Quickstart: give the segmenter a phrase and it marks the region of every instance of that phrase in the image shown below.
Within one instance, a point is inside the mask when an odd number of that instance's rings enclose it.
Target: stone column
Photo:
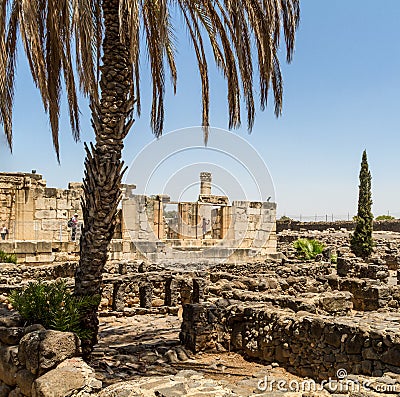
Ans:
[[[127,273],[127,263],[125,262],[120,262],[118,265],[118,273],[121,275],[126,275]]]
[[[122,285],[121,281],[119,281],[113,284],[113,292],[112,309],[115,311],[123,311],[125,307],[124,298],[125,293],[125,289]]]
[[[152,283],[149,281],[144,281],[140,283],[139,288],[140,307],[145,308],[150,308],[152,307],[153,287]]]
[[[201,180],[200,189],[200,195],[211,195],[211,190],[212,174],[208,172],[201,172],[200,175],[200,182]]]
[[[204,292],[206,284],[206,282],[204,278],[193,278],[193,288],[192,299],[192,303],[200,303],[204,301]]]
[[[165,281],[165,294],[164,305],[167,306],[173,307],[178,305],[178,283],[172,276]]]
[[[144,261],[140,263],[138,267],[138,272],[140,273],[144,273],[148,271],[147,265],[146,262],[145,263]]]
[[[31,181],[29,177],[25,177],[23,181],[23,186],[19,189],[16,192],[15,204],[16,208],[16,223],[15,238],[22,240],[35,240],[34,221],[34,208],[33,191],[31,188]]]
[[[191,238],[196,238],[199,232],[198,229],[199,222],[198,203],[179,203],[178,208],[179,213],[178,224],[178,236],[180,239]]]
[[[153,229],[155,236],[159,239],[163,239],[164,237],[164,232],[163,211],[163,204],[161,198],[159,198],[153,201]]]
[[[192,285],[190,285],[190,283],[184,279],[183,278],[180,282],[180,288],[181,304],[183,305],[189,303],[191,303],[192,297]]]
[[[139,195],[132,198],[124,198],[122,201],[122,236],[125,241],[129,241],[132,239],[137,239],[139,235],[140,227],[140,211],[145,211],[144,206],[144,196],[139,196]]]
[[[221,207],[221,230],[220,237],[221,239],[228,238],[226,239],[231,239],[234,237],[232,221],[232,207]]]

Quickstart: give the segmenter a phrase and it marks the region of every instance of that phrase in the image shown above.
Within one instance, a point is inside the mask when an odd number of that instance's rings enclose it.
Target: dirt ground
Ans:
[[[286,372],[276,364],[264,365],[257,362],[245,360],[241,355],[233,352],[224,352],[212,354],[202,353],[194,355],[188,352],[190,357],[184,361],[170,362],[167,357],[170,350],[179,346],[179,335],[181,320],[178,316],[164,315],[151,315],[147,314],[130,317],[100,317],[99,343],[95,348],[90,365],[95,368],[97,378],[101,380],[105,386],[122,381],[132,380],[140,378],[170,374],[175,374],[181,370],[194,370],[202,373],[205,377],[235,385],[239,382],[250,377],[261,379],[267,373],[281,379],[302,379]]]

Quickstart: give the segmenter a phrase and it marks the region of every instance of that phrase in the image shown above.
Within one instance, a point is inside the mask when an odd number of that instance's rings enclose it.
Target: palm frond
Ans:
[[[140,56],[144,49],[149,60],[152,92],[151,126],[155,136],[161,136],[164,126],[165,74],[169,70],[174,93],[177,85],[176,47],[176,23],[171,16],[176,9],[181,15],[188,31],[191,44],[196,55],[202,91],[202,122],[207,140],[209,123],[210,92],[208,67],[210,60],[205,50],[209,44],[212,51],[212,60],[221,71],[227,82],[227,98],[229,118],[229,128],[238,128],[241,123],[241,96],[246,106],[248,130],[252,130],[255,115],[254,94],[259,91],[261,109],[266,108],[270,89],[272,87],[276,117],[282,112],[283,84],[278,52],[281,35],[285,37],[286,61],[291,62],[295,46],[295,34],[298,27],[300,15],[299,0],[130,0],[106,1],[117,6],[119,18],[119,39],[128,53],[131,64],[128,101],[131,105],[126,107],[126,116],[130,121],[134,102],[136,113],[141,114],[141,73]],[[20,35],[33,80],[40,92],[44,108],[49,115],[54,147],[59,156],[58,138],[61,91],[64,83],[68,103],[70,123],[74,139],[79,139],[79,121],[78,90],[89,98],[96,117],[99,104],[100,70],[104,33],[104,0],[4,0],[0,7],[0,122],[3,126],[11,149],[12,143],[12,115],[18,34]],[[257,71],[259,81],[257,90],[253,82]]]

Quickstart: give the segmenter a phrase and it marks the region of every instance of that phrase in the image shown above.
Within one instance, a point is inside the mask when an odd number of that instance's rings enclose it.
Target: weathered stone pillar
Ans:
[[[206,284],[206,282],[204,278],[193,278],[192,283],[193,281],[193,284],[192,303],[200,303],[204,301],[204,292]]]
[[[125,289],[121,281],[119,281],[115,283],[114,282],[113,287],[113,288],[112,310],[117,311],[123,311],[125,307],[124,297],[125,293]]]
[[[233,225],[231,225],[232,221],[232,207],[221,207],[221,216],[220,220],[221,224],[221,229],[220,238],[222,239],[227,238],[231,238],[233,234]],[[229,233],[230,231],[230,236],[228,235]]]
[[[172,277],[169,277],[165,282],[165,292],[164,305],[167,306],[173,307],[178,305],[178,284],[176,279]]]
[[[118,273],[121,275],[126,275],[127,273],[127,264],[124,262],[122,262],[118,264]]]
[[[138,271],[139,273],[143,273],[147,272],[147,264],[145,262],[141,262],[138,267]]]
[[[183,309],[183,319],[181,329],[179,336],[181,343],[187,348],[195,353],[201,351],[215,349],[218,344],[218,335],[222,335],[219,315],[218,315],[216,306],[208,304],[186,304]]]
[[[200,189],[200,195],[211,195],[211,190],[212,174],[208,172],[201,172],[200,175],[200,182],[201,180]]]
[[[140,307],[145,308],[150,308],[152,307],[153,287],[152,283],[149,281],[144,281],[140,283],[139,288]]]
[[[181,303],[182,305],[186,304],[191,303],[192,291],[192,285],[189,283],[184,279],[183,278],[180,282],[180,287]]]

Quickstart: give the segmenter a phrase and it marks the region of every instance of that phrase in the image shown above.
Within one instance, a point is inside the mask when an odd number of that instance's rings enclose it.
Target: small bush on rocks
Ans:
[[[16,264],[17,262],[17,258],[15,254],[8,254],[1,250],[0,251],[0,263],[12,263]]]
[[[18,291],[14,291],[8,296],[13,307],[17,310],[28,325],[35,324],[42,324],[45,328],[68,332],[75,332],[81,340],[85,340],[91,338],[91,332],[87,329],[82,328],[80,320],[83,313],[90,309],[99,305],[100,300],[100,296],[93,296],[77,297],[72,294],[64,280],[60,280],[52,283],[45,283],[42,281],[30,282],[24,290]]]
[[[293,243],[293,246],[296,250],[296,254],[298,258],[308,260],[315,259],[318,254],[321,254],[324,249],[324,244],[317,240],[311,239],[299,239]]]

